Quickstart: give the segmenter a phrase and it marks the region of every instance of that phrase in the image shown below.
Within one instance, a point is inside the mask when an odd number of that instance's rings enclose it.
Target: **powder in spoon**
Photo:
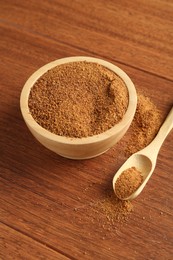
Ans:
[[[138,189],[141,184],[143,180],[143,178],[140,171],[134,167],[132,167],[128,169],[122,172],[122,173],[117,180],[115,184],[115,192],[118,198],[119,198],[123,199],[128,197],[134,192]]]
[[[72,62],[59,65],[51,69],[41,76],[35,83],[30,92],[28,103],[31,114],[39,125],[51,132],[61,136],[74,137],[80,138],[99,134],[109,129],[119,122],[123,118],[128,106],[128,90],[123,80],[116,74],[114,72],[99,64],[85,61],[81,61],[79,62]]]

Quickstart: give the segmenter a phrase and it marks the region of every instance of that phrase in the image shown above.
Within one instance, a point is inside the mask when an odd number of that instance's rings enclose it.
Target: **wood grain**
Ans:
[[[24,256],[26,260],[27,259],[68,259],[70,258],[64,256],[60,253],[47,247],[41,243],[37,241],[36,241],[22,233],[15,230],[11,228],[6,225],[1,224],[0,228],[1,234],[2,243],[0,246],[1,251],[0,252],[0,258],[2,255],[2,257],[6,256],[8,260],[9,259],[14,259],[14,255],[16,259],[23,259]]]
[[[0,43],[0,72],[1,76],[0,93],[0,228],[0,259],[90,259],[156,259],[167,260],[172,259],[173,251],[173,196],[172,192],[173,146],[173,132],[169,135],[161,149],[155,171],[150,181],[142,193],[134,202],[134,211],[126,224],[117,224],[110,231],[99,223],[100,215],[93,221],[88,214],[91,204],[105,197],[105,191],[112,190],[111,184],[113,175],[127,158],[123,152],[125,145],[120,143],[106,153],[94,159],[81,161],[68,160],[57,155],[40,145],[31,135],[24,124],[19,107],[19,99],[22,86],[30,75],[41,66],[51,61],[59,58],[77,55],[85,55],[103,58],[121,67],[131,78],[139,91],[145,92],[153,101],[165,116],[173,104],[173,76],[172,72],[173,56],[173,22],[172,18],[173,6],[173,1],[150,0],[118,1],[90,1],[47,0],[41,1],[1,0],[0,29],[1,38]]]
[[[132,4],[127,1],[115,5],[113,1],[105,5],[104,1],[99,2],[90,0],[81,2],[74,0],[72,5],[70,1],[52,1],[51,6],[48,0],[43,2],[41,6],[36,1],[24,2],[7,0],[2,6],[2,21],[22,30],[26,30],[31,32],[56,41],[56,38],[60,42],[66,45],[77,46],[81,49],[86,51],[91,55],[99,54],[103,57],[107,58],[111,57],[117,61],[127,64],[136,68],[145,70],[167,78],[172,79],[172,54],[173,36],[171,16],[171,11],[173,7],[173,2],[167,3],[159,1],[150,1],[153,3],[148,5],[143,0],[143,4],[140,4],[140,8],[136,8],[140,1],[134,1],[136,4]],[[166,15],[169,19],[164,19]],[[160,12],[156,12],[157,8]]]

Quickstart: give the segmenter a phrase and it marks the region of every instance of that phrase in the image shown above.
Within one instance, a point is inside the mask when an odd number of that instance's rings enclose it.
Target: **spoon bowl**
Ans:
[[[134,154],[130,157],[128,159],[121,167],[117,172],[114,177],[113,180],[113,189],[116,195],[115,184],[117,180],[124,171],[132,167],[134,167],[139,171],[140,171],[143,178],[143,181],[139,188],[128,197],[127,198],[123,198],[123,200],[132,200],[136,198],[141,192],[147,183],[153,172],[155,168],[156,163],[159,150],[165,139],[173,127],[173,108],[172,108],[154,140],[146,147],[142,150]]]
[[[123,171],[132,167],[134,167],[140,171],[143,178],[143,182],[140,186],[137,191],[132,194],[128,197],[123,199],[124,200],[131,200],[138,196],[140,192],[141,192],[145,185],[144,186],[144,182],[149,174],[152,170],[153,166],[151,159],[145,155],[140,153],[135,153],[125,162],[117,172],[114,177],[113,180],[113,188],[116,195],[115,186],[115,184],[117,180]],[[121,200],[122,200],[122,198],[120,198]]]

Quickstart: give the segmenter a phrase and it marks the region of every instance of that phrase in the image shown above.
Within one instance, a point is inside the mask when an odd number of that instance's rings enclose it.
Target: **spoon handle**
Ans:
[[[141,152],[151,158],[156,160],[158,153],[162,145],[168,134],[169,134],[173,127],[173,107],[172,107],[164,122],[161,127],[157,135],[153,141],[145,148]]]

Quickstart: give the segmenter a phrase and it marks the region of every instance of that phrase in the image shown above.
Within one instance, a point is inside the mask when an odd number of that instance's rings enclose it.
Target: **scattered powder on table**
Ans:
[[[163,121],[163,116],[161,112],[149,98],[144,95],[140,93],[138,93],[138,100],[136,112],[134,118],[126,136],[127,138],[125,145],[125,154],[129,156],[130,155],[142,149],[148,145],[154,138],[158,132],[159,129]],[[126,139],[122,140],[123,141]]]
[[[102,222],[104,224],[112,225],[112,224],[125,222],[128,218],[129,215],[133,209],[133,206],[131,202],[129,201],[123,201],[117,198],[115,194],[114,193],[110,193],[112,194],[109,194],[103,199],[99,201],[98,201],[92,205],[92,209],[97,215],[101,213],[102,217],[100,216],[96,216],[101,219],[100,220],[102,219]],[[106,218],[106,221],[103,221],[104,220],[103,216],[107,217]]]
[[[123,199],[128,197],[134,192],[138,189],[141,184],[143,180],[143,178],[140,171],[135,168],[137,167],[132,167],[122,172],[120,176],[118,178],[115,184],[115,192],[118,198]]]
[[[41,76],[35,83],[30,92],[28,104],[31,114],[39,125],[51,132],[61,136],[76,137],[78,138],[90,136],[101,133],[109,129],[120,121],[127,110],[128,104],[128,93],[126,85],[120,77],[110,70],[103,66],[92,62],[81,61],[79,62],[72,62],[54,67]]]
[[[104,197],[96,200],[92,200],[89,204],[84,207],[80,207],[74,211],[77,213],[81,212],[79,213],[81,214],[76,214],[76,219],[83,214],[85,215],[85,218],[80,219],[80,220],[83,224],[88,225],[94,224],[94,226],[98,226],[101,230],[103,229],[109,231],[113,231],[117,226],[121,224],[126,223],[130,216],[130,214],[133,210],[133,206],[131,202],[129,201],[124,201],[117,198],[114,192],[107,191]]]

